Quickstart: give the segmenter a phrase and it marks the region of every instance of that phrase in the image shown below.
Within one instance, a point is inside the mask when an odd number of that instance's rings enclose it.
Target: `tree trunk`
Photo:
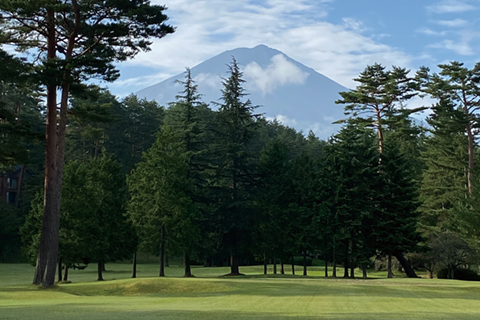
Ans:
[[[132,273],[132,278],[136,278],[137,270],[137,252],[136,250],[133,254],[133,258]]]
[[[352,262],[352,265],[350,267],[350,278],[353,278],[351,279],[355,278],[355,266]]]
[[[40,284],[44,287],[49,287],[54,285],[59,246],[59,223],[60,217],[59,204],[56,203],[58,198],[55,194],[59,191],[55,183],[56,165],[57,143],[56,145],[57,115],[57,105],[55,76],[50,74],[49,81],[46,86],[47,90],[47,108],[46,129],[45,152],[44,208],[44,210],[39,248],[33,282],[34,286]],[[55,13],[53,9],[49,8],[47,10],[46,28],[47,34],[47,61],[54,61],[56,53]]]
[[[325,278],[328,278],[328,260],[326,256],[325,257],[324,265],[325,267],[325,271],[324,269],[325,275],[324,273]]]
[[[291,264],[292,268],[292,275],[295,275],[295,266],[294,257],[292,254],[292,260]]]
[[[472,195],[473,193],[473,181],[472,183],[473,177],[474,162],[475,144],[475,140],[470,123],[469,121],[466,125],[466,128],[468,140],[468,148],[469,164],[469,168],[467,176],[468,180],[468,186],[469,194]]]
[[[410,264],[404,256],[402,252],[398,251],[396,251],[395,250],[394,255],[402,266],[406,273],[407,277],[412,278],[418,278],[418,277],[413,269]]]
[[[265,252],[264,254],[263,269],[263,274],[266,275],[267,275],[267,269],[268,271],[267,262],[267,257]]]
[[[231,267],[230,265],[231,270],[230,273],[234,275],[236,275],[240,274],[239,269],[239,260],[236,254],[232,253],[230,259]]]
[[[103,276],[103,270],[104,266],[103,265],[103,261],[98,261],[97,265],[97,269],[98,277],[97,281],[104,281]]]
[[[64,282],[68,281],[69,271],[68,273],[69,268],[68,265],[65,265],[65,270],[63,280]]]
[[[17,183],[17,193],[16,198],[15,205],[18,209],[19,205],[20,197],[22,190],[22,188],[24,177],[26,165],[22,165]]]
[[[184,264],[185,270],[184,277],[192,277],[191,268],[190,260],[189,255],[190,254],[186,253],[184,255]]]
[[[160,268],[159,275],[160,277],[164,277],[165,275],[165,226],[162,226],[161,231],[161,235],[160,254]]]
[[[285,274],[284,265],[283,257],[280,262],[281,263],[280,274],[284,275]]]
[[[59,257],[58,262],[58,273],[57,278],[58,276],[58,282],[61,282],[62,280],[62,261],[61,257]]]
[[[392,263],[392,255],[389,253],[387,256],[387,278],[393,278]]]
[[[307,276],[307,257],[306,250],[304,250],[303,253],[303,276]]]
[[[337,268],[336,253],[335,242],[334,240],[333,247],[332,266],[333,272],[332,270],[332,275],[335,279],[337,276]]]
[[[362,277],[365,279],[367,279],[367,269],[366,264],[363,264],[362,267],[362,273],[363,273]]]
[[[349,244],[348,240],[346,240],[345,245],[345,252],[344,269],[344,278],[348,278],[349,260]]]
[[[277,274],[277,268],[276,259],[276,255],[274,252],[273,257],[273,274]]]

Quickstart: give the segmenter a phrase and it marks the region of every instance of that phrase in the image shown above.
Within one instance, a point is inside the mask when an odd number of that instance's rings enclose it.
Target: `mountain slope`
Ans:
[[[334,101],[340,98],[338,92],[349,90],[319,73],[290,58],[281,52],[263,45],[252,48],[242,48],[226,51],[196,66],[191,69],[192,75],[196,81],[205,102],[218,101],[221,95],[221,86],[222,77],[228,77],[226,65],[232,62],[234,56],[243,71],[246,82],[244,86],[253,104],[261,106],[258,110],[259,113],[264,113],[266,118],[276,118],[285,124],[305,132],[311,130],[321,138],[327,138],[338,130],[339,126],[331,124],[333,121],[344,118],[342,105],[335,105]],[[184,75],[180,74],[137,92],[138,97],[154,100],[163,105],[173,101],[182,87],[176,80],[183,80]]]

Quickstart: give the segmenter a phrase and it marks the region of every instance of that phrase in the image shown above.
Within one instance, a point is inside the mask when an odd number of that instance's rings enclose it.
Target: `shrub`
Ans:
[[[480,275],[479,275],[473,270],[461,268],[459,268],[455,270],[454,275],[454,279],[460,280],[473,281],[480,281]],[[437,278],[442,279],[447,279],[447,276],[448,272],[446,268],[443,268],[439,270],[437,274]]]

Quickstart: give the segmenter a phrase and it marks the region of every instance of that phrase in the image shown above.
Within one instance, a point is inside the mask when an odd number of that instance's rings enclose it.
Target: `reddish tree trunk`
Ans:
[[[52,75],[47,86],[47,109],[46,130],[45,155],[44,211],[42,225],[42,229],[39,248],[33,282],[36,286],[40,284],[44,287],[49,287],[54,285],[59,243],[59,226],[60,214],[57,194],[59,191],[55,185],[56,163],[57,146],[56,142],[57,118],[57,112],[56,89],[55,77]],[[47,59],[51,61],[56,58],[56,35],[54,23],[55,18],[53,9],[49,8],[47,11],[46,30],[47,28]]]

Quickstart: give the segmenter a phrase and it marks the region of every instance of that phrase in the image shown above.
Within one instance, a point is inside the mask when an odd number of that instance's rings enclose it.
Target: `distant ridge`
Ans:
[[[231,63],[233,55],[241,67],[246,81],[245,88],[253,104],[262,106],[258,110],[270,119],[276,117],[281,122],[298,130],[303,130],[306,134],[310,129],[320,138],[325,139],[338,131],[339,125],[332,124],[333,121],[344,118],[343,106],[333,103],[340,98],[338,92],[349,90],[336,82],[308,67],[290,58],[281,52],[263,45],[259,45],[253,48],[239,48],[226,51],[199,64],[191,69],[192,75],[196,82],[205,102],[218,101],[221,95],[221,79],[227,76],[227,64]],[[175,97],[182,89],[181,85],[174,81],[184,79],[183,73],[141,90],[136,93],[140,98],[155,100],[162,105],[175,101]]]

